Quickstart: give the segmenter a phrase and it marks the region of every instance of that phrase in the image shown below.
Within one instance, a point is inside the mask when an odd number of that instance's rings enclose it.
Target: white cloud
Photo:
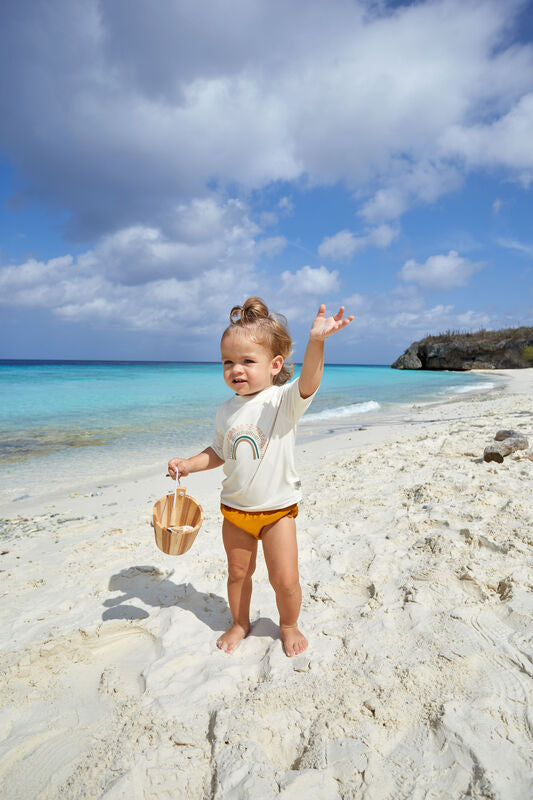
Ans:
[[[259,221],[262,228],[270,227],[278,223],[278,217],[276,213],[271,211],[265,211],[260,213],[259,217]]]
[[[414,205],[421,202],[429,204],[433,203],[443,194],[459,187],[462,179],[455,167],[442,161],[428,161],[423,159],[417,162],[400,158],[391,160],[387,176],[383,179],[384,187],[380,189],[364,204],[359,213],[367,223],[377,223],[397,218]]]
[[[235,287],[239,286],[239,293],[245,295],[256,292],[257,284],[252,272],[246,273],[228,268],[210,270],[194,278],[183,280],[171,278],[142,285],[124,287],[101,278],[90,291],[76,292],[76,297],[58,294],[54,311],[57,316],[77,323],[104,324],[111,327],[118,326],[126,330],[164,333],[173,337],[180,335],[192,339],[213,330],[213,325],[224,326],[228,310],[235,302]],[[75,288],[82,285],[80,280],[74,282]]]
[[[503,204],[502,200],[500,198],[496,198],[493,203],[492,206],[492,210],[494,215],[500,214],[499,213]]]
[[[343,230],[321,242],[319,254],[326,258],[349,258],[365,247],[388,247],[399,232],[393,221],[418,203],[431,203],[461,184],[470,170],[495,167],[526,185],[533,173],[533,47],[511,37],[523,3],[516,0],[432,0],[399,4],[362,0],[330,0],[327,15],[320,0],[284,4],[276,0],[230,0],[222,5],[170,0],[155,13],[149,1],[54,0],[52,4],[38,1],[28,16],[24,4],[12,2],[0,28],[0,68],[9,78],[9,91],[0,95],[0,147],[25,182],[20,200],[36,200],[48,210],[68,212],[67,234],[87,243],[85,254],[0,268],[0,303],[51,310],[64,318],[120,325],[138,330],[189,330],[201,334],[215,320],[223,320],[236,295],[259,292],[306,310],[322,295],[339,291],[339,274],[322,267],[287,271],[280,282],[266,272],[259,278],[254,265],[260,256],[282,252],[284,236],[265,236],[264,229],[294,212],[294,196],[304,212],[304,190],[343,182],[354,197],[363,231]],[[442,306],[427,309],[419,288],[462,287],[481,266],[451,251],[420,264],[409,260],[401,270],[404,284],[380,303],[354,293],[350,299],[368,330],[401,330],[407,336],[420,325],[453,327],[474,312]],[[499,242],[529,255],[529,245],[509,239]],[[254,197],[254,222],[245,203],[227,197]],[[452,245],[464,253],[456,238],[435,250],[445,253]]]
[[[320,0],[291,3],[262,0],[243,6],[241,0],[229,0],[221,8],[191,2],[166,2],[156,15],[149,0],[77,3],[74,12],[71,0],[55,0],[54,4],[36,3],[28,17],[23,4],[12,2],[0,29],[0,69],[10,76],[10,90],[0,98],[0,146],[25,177],[29,196],[70,212],[69,232],[86,237],[141,225],[167,232],[163,223],[168,208],[190,203],[210,186],[241,193],[280,181],[304,181],[309,187],[344,181],[364,201],[363,217],[370,225],[393,219],[418,202],[429,203],[459,184],[465,169],[501,165],[526,183],[533,172],[531,138],[533,107],[532,81],[533,55],[531,46],[511,41],[508,33],[523,4],[515,0],[434,0],[394,6],[360,1],[330,0],[327,16]],[[279,202],[279,212],[291,213],[292,201],[288,195]]]
[[[393,312],[422,312],[425,307],[425,302],[424,298],[417,287],[412,285],[401,285],[396,287],[386,294],[387,307]]]
[[[7,304],[11,302],[16,305],[18,293],[25,291],[44,283],[50,284],[51,288],[61,280],[67,276],[74,261],[71,255],[52,259],[47,262],[38,261],[32,258],[20,265],[0,268],[0,300]]]
[[[365,203],[360,213],[369,222],[374,222],[389,219],[394,219],[400,217],[407,209],[409,205],[409,196],[404,187],[391,186],[379,189],[371,199]]]
[[[355,310],[355,318],[346,332],[346,337],[353,342],[371,341],[377,339],[389,346],[395,342],[396,358],[412,342],[431,334],[435,335],[450,329],[471,331],[483,328],[499,328],[502,322],[496,316],[483,311],[457,309],[453,304],[427,306],[420,296],[401,297],[401,286],[398,290],[365,296],[360,308]]]
[[[273,307],[278,308],[289,297],[307,296],[314,307],[314,299],[338,290],[338,272],[306,266],[293,273],[286,271],[281,277],[262,275],[260,282],[255,264],[257,257],[279,253],[287,245],[284,236],[261,238],[261,230],[249,219],[247,207],[243,204],[212,197],[181,205],[165,216],[165,229],[139,225],[121,229],[98,240],[94,247],[75,257],[67,255],[44,262],[31,259],[22,264],[0,267],[0,305],[25,308],[46,308],[62,319],[77,323],[120,327],[126,330],[179,334],[194,338],[213,331],[213,324],[224,326],[229,308],[249,295],[258,293],[271,298]],[[311,315],[306,307],[305,320]]]
[[[318,248],[318,254],[322,257],[337,260],[344,260],[350,258],[358,249],[362,249],[365,245],[363,237],[358,237],[348,230],[342,230],[330,238],[326,236]]]
[[[358,251],[370,246],[374,246],[380,248],[387,248],[398,234],[399,230],[384,224],[375,228],[363,236],[357,236],[350,231],[345,229],[330,237],[325,237],[318,249],[318,254],[324,258],[329,258],[337,260],[345,260],[350,258]]]
[[[175,277],[187,279],[230,259],[235,265],[252,263],[256,246],[255,237],[261,230],[249,219],[245,205],[237,201],[217,202],[214,197],[201,200],[196,199],[189,205],[181,205],[172,212],[168,212],[164,221],[165,229],[138,225],[122,229],[101,238],[93,249],[78,258],[79,266],[87,270],[91,269],[106,275],[110,280],[125,284],[137,285],[160,279]],[[281,241],[271,243],[272,248],[280,247]]]
[[[69,255],[43,262],[32,259],[15,266],[0,267],[0,304],[30,308],[48,308],[59,317],[77,322],[104,323],[132,330],[161,331],[184,331],[192,335],[201,334],[212,320],[225,321],[226,309],[234,304],[236,286],[242,294],[257,292],[257,280],[254,270],[254,259],[257,254],[256,237],[260,231],[249,219],[246,207],[239,203],[217,201],[213,198],[181,206],[166,218],[166,232],[158,228],[138,225],[119,230],[100,239],[95,246],[75,258]],[[262,241],[263,250],[273,252],[285,245],[282,237]]]
[[[456,125],[450,126],[443,134],[440,141],[443,151],[448,155],[461,156],[469,166],[495,166],[508,168],[514,172],[524,185],[528,186],[533,179],[533,92],[525,95],[504,115],[488,124]]]
[[[258,255],[263,254],[271,256],[281,253],[287,245],[287,241],[285,237],[281,236],[277,236],[275,237],[267,237],[258,241],[256,247],[256,252]]]
[[[406,282],[413,282],[426,289],[441,289],[445,290],[460,286],[465,286],[473,274],[482,269],[486,265],[481,262],[473,262],[468,259],[460,257],[456,250],[450,250],[447,255],[442,254],[429,257],[423,265],[411,259],[406,262],[398,275]]]
[[[398,235],[400,230],[385,224],[382,224],[372,230],[366,237],[368,244],[380,248],[387,248]]]
[[[525,243],[519,241],[514,239],[500,238],[496,240],[500,246],[505,248],[514,250],[524,254],[528,256],[533,256],[533,244]]]
[[[282,292],[286,292],[292,295],[297,295],[301,293],[313,295],[324,295],[336,291],[339,287],[337,270],[329,272],[326,267],[313,268],[309,266],[305,266],[294,273],[288,271],[284,271],[281,276],[282,280]]]
[[[138,225],[125,228],[100,238],[92,248],[75,257],[67,255],[44,262],[31,259],[22,264],[0,267],[0,305],[24,308],[46,308],[62,319],[78,323],[120,327],[126,330],[179,334],[194,338],[213,331],[213,324],[224,326],[229,308],[251,294],[260,294],[271,299],[273,308],[279,308],[290,298],[309,297],[309,304],[314,307],[316,300],[338,289],[338,271],[305,266],[293,273],[287,271],[281,276],[258,274],[255,261],[261,256],[279,254],[287,244],[283,236],[261,238],[261,230],[249,219],[247,207],[241,203],[211,197],[181,205],[165,215],[164,228]],[[312,312],[305,306],[305,322]]]
[[[294,204],[290,197],[285,196],[280,199],[278,205],[279,209],[287,215],[292,215],[294,212]]]
[[[364,296],[358,293],[354,293],[345,299],[342,304],[344,305],[346,310],[346,314],[348,315],[352,314],[361,309],[365,306],[366,300]]]

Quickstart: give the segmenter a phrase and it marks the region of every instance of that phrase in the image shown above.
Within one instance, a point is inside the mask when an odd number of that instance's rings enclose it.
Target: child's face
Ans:
[[[241,396],[254,395],[272,385],[273,379],[280,371],[283,365],[283,356],[273,356],[267,348],[253,340],[250,335],[240,329],[236,329],[225,336],[221,345],[221,349],[224,379],[228,387],[237,394]]]

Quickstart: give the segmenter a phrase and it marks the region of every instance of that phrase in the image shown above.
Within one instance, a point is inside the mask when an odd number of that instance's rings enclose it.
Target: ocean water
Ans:
[[[58,483],[68,475],[93,479],[101,475],[116,475],[122,471],[129,473],[153,463],[165,463],[173,455],[188,455],[210,444],[216,407],[231,395],[224,383],[220,364],[149,362],[27,362],[0,361],[0,500],[26,495],[31,482],[46,474],[49,481],[56,475]],[[409,404],[430,402],[448,396],[491,387],[499,379],[465,373],[401,371],[379,366],[346,366],[326,365],[319,393],[300,424],[299,437],[323,435],[332,430],[349,430],[373,423]]]

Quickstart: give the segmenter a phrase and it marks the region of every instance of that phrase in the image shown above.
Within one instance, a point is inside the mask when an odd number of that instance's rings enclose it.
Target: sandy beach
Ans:
[[[500,464],[483,462],[483,450],[499,429],[510,428],[525,434],[533,448],[533,369],[497,372],[509,380],[488,391],[464,394],[451,401],[411,407],[405,419],[301,444],[297,455],[304,493],[298,520],[303,628],[311,643],[307,652],[289,660],[281,649],[274,597],[260,553],[254,581],[251,633],[231,657],[217,649],[214,642],[230,621],[226,597],[226,561],[220,534],[219,471],[189,476],[184,485],[204,508],[205,522],[190,552],[180,557],[166,556],[156,548],[150,523],[153,502],[171,488],[162,465],[92,486],[73,475],[64,493],[47,493],[44,475],[40,493],[27,501],[0,506],[1,633],[0,794],[3,798],[176,798],[237,800],[364,798],[370,800],[486,798],[492,800],[529,800],[533,795],[533,460],[520,450]]]

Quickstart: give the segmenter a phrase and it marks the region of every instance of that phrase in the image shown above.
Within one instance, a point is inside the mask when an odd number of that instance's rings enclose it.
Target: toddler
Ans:
[[[354,317],[343,318],[343,306],[334,317],[325,318],[325,305],[321,305],[312,325],[299,379],[289,382],[293,370],[287,361],[293,349],[285,318],[270,313],[261,298],[251,297],[242,306],[235,306],[230,313],[230,325],[222,334],[221,349],[224,380],[234,394],[217,410],[215,438],[212,445],[200,453],[187,459],[176,457],[167,462],[172,478],[224,465],[225,477],[222,486],[223,541],[228,561],[228,600],[234,624],[217,640],[217,647],[230,654],[250,630],[249,612],[258,541],[261,540],[270,582],[274,590],[279,613],[281,637],[286,655],[290,657],[303,652],[308,646],[307,640],[298,627],[302,593],[299,581],[295,519],[301,497],[300,484],[294,465],[295,432],[299,420],[312,401],[322,378],[325,339],[348,325]]]

